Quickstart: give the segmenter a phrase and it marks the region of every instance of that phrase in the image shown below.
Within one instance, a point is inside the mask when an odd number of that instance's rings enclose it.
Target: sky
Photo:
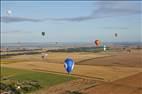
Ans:
[[[141,23],[142,19],[142,2],[140,1],[1,1],[1,42],[5,43],[30,42],[92,42],[97,39],[98,39],[104,42],[140,42],[142,39],[141,27],[142,25]],[[41,36],[41,32],[45,32],[45,36]],[[118,35],[116,38],[114,35],[116,32]]]

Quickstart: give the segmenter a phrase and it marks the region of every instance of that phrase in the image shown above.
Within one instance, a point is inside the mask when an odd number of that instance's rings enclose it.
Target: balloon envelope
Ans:
[[[43,35],[41,36],[45,36],[45,32],[40,33]]]
[[[115,33],[115,37],[119,36],[117,35],[119,34]]]
[[[97,46],[101,45],[100,44],[100,41],[99,40],[95,40],[96,47]]]
[[[106,45],[104,45],[104,51],[106,51]]]
[[[65,70],[69,73],[73,70],[74,66],[74,62],[73,59],[69,58],[67,58],[64,63]]]
[[[11,15],[12,13],[12,11],[11,10],[7,10],[7,15]]]

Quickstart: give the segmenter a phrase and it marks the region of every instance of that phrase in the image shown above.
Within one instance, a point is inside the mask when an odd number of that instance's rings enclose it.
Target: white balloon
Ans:
[[[106,45],[104,45],[104,51],[106,51]]]
[[[11,15],[12,13],[12,11],[11,10],[7,10],[7,15]]]

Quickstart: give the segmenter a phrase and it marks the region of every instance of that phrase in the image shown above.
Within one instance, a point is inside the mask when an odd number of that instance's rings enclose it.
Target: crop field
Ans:
[[[133,92],[137,89],[139,88],[140,89],[139,93],[141,91],[141,85],[139,81],[140,81],[141,77],[140,75],[142,71],[141,66],[141,50],[134,50],[130,53],[125,51],[119,52],[110,52],[112,51],[98,53],[92,52],[48,52],[48,56],[42,60],[41,55],[42,54],[25,55],[9,56],[11,57],[1,59],[1,71],[2,73],[1,78],[5,77],[12,80],[23,80],[21,81],[27,80],[31,81],[32,80],[38,81],[40,85],[45,88],[37,90],[31,94],[48,94],[49,92],[52,94],[72,94],[71,91],[73,92],[78,91],[76,92],[81,92],[81,94],[92,94],[92,92],[96,92],[96,94],[103,94],[103,92],[106,92],[105,88],[107,87],[109,91],[108,90],[108,94],[112,93],[112,94],[116,93],[118,88],[120,89],[120,93],[118,91],[118,94],[124,94],[122,92],[126,91],[126,94],[129,94]],[[64,68],[64,59],[68,57],[72,57],[75,61],[75,66],[73,71],[69,77],[67,74]],[[130,84],[135,84],[133,85],[137,87],[131,87],[133,88],[129,93],[128,91],[132,85]],[[128,87],[121,88],[119,87],[125,86],[126,83],[130,83],[126,85]],[[114,88],[117,90],[112,91],[111,92],[112,88]],[[99,89],[103,88],[103,90]],[[68,76],[70,79],[69,81]]]

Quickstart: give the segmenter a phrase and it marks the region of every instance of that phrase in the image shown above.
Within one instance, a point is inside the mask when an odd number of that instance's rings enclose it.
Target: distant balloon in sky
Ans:
[[[69,58],[67,58],[66,60],[65,58],[64,66],[65,70],[69,73],[73,71],[74,66],[74,62],[73,59]]]
[[[115,33],[115,37],[119,36],[117,35],[119,34]]]
[[[99,46],[101,42],[99,41],[101,40],[95,40],[95,42],[93,42],[97,45],[95,46]]]
[[[12,14],[12,11],[11,10],[7,10],[6,14],[8,15],[8,16]]]
[[[40,33],[43,35],[41,36],[45,36],[45,32]]]

